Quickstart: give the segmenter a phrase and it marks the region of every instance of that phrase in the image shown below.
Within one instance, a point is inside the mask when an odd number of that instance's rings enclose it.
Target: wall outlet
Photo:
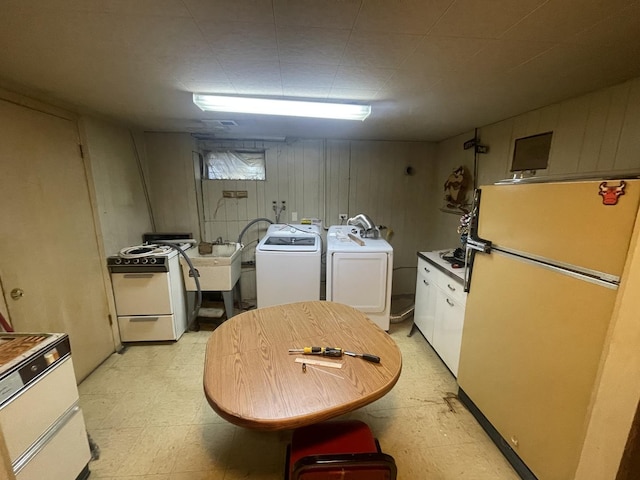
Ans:
[[[293,222],[297,222],[298,220],[298,216],[297,212],[292,212],[291,215],[291,221]]]
[[[344,213],[340,213],[339,216],[339,220],[342,221],[346,221],[348,218],[348,214]]]
[[[236,194],[237,198],[248,198],[248,191],[246,190],[239,190],[235,192],[237,193]]]
[[[223,197],[226,198],[236,198],[236,191],[226,190],[224,190],[223,193]]]

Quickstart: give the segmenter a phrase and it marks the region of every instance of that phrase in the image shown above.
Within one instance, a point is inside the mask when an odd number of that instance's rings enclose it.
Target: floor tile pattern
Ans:
[[[128,346],[122,354],[113,354],[79,386],[81,404],[90,435],[100,449],[100,458],[90,463],[91,480],[236,480],[240,479],[283,480],[285,450],[291,435],[290,431],[267,433],[248,430],[228,423],[213,412],[204,398],[202,380],[205,343],[212,331],[186,332],[177,343]],[[418,479],[433,480],[515,480],[519,478],[476,421],[455,396],[457,389],[454,378],[418,331],[408,338],[411,323],[409,319],[391,326],[389,333],[401,349],[403,356],[403,370],[398,383],[390,393],[377,401],[343,417],[363,420],[372,428],[384,451],[396,459],[400,480]]]

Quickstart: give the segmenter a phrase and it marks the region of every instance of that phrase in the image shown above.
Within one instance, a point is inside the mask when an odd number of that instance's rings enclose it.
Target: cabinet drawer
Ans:
[[[60,416],[78,400],[78,392],[71,357],[69,357],[28,387],[0,409],[0,424],[3,431],[9,457],[12,462],[22,455],[33,442],[56,422]]]
[[[425,279],[430,283],[435,282],[438,275],[442,273],[437,270],[438,269],[423,259],[419,258],[418,263],[418,277]]]
[[[174,328],[174,315],[160,316],[140,316],[118,317],[119,328],[122,342],[178,340]]]
[[[447,276],[442,273],[440,279],[439,277],[437,283],[439,288],[449,297],[457,302],[462,303],[466,302],[466,294],[463,285],[459,283]]]
[[[66,418],[62,418],[48,433],[48,437],[42,438],[42,445],[35,444],[33,455],[26,459],[25,463],[16,466],[16,480],[67,480],[76,478],[89,462],[91,456],[88,442],[86,429],[81,409],[78,408],[68,413]]]

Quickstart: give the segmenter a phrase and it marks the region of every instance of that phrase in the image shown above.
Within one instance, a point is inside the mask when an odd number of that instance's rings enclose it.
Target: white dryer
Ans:
[[[393,265],[393,248],[386,240],[379,238],[362,238],[359,228],[349,225],[336,225],[329,228],[327,235],[326,300],[347,304],[364,313],[379,326],[385,330],[389,328]]]
[[[303,301],[320,300],[320,294],[322,242],[320,227],[316,225],[288,224],[272,224],[256,247],[256,272],[257,308]]]

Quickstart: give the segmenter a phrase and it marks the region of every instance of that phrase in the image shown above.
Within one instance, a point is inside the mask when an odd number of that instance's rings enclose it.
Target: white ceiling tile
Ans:
[[[240,91],[246,92],[247,89],[259,89],[262,93],[269,92],[274,92],[268,94],[281,94],[282,90],[282,85],[279,64],[276,62],[240,62],[236,63],[221,61],[221,64],[233,86]]]
[[[215,58],[209,57],[192,57],[183,63],[181,67],[171,72],[177,83],[182,86],[185,90],[193,92],[221,92],[230,93],[233,89],[232,85],[226,73],[221,65]],[[171,65],[175,65],[177,62],[167,62]]]
[[[633,0],[550,0],[511,27],[504,35],[507,38],[550,41],[565,41],[581,31],[594,25],[603,19],[614,14],[620,10],[633,3]]]
[[[401,64],[415,49],[419,42],[421,37],[417,35],[412,35],[368,32],[354,32],[350,37],[342,62],[344,64],[365,66],[384,67],[394,68]]]
[[[318,99],[326,99],[329,95],[331,88],[329,87],[307,86],[288,85],[284,85],[282,90],[284,96],[301,98]]]
[[[395,71],[391,69],[386,69],[369,67],[367,68],[361,67],[339,66],[333,86],[334,88],[364,90],[379,90],[391,76]]]
[[[185,4],[195,19],[201,20],[232,21],[259,23],[274,23],[274,18],[271,0],[245,0],[241,1],[235,0],[183,0]]]
[[[335,87],[331,89],[328,97],[329,99],[340,100],[351,100],[361,102],[368,102],[375,98],[376,98],[377,92],[376,90],[372,90],[355,88],[335,88]]]
[[[264,96],[272,97],[273,96],[279,97],[283,95],[283,90],[281,86],[275,83],[267,84],[255,81],[255,82],[251,79],[245,79],[245,81],[239,81],[234,84],[234,88],[237,94],[243,95]]]
[[[471,58],[464,62],[461,62],[459,69],[477,80],[486,80],[498,76],[531,60],[556,46],[558,44],[543,42],[533,42],[509,40],[501,39],[503,40],[493,40]]]
[[[416,99],[423,95],[426,90],[442,81],[443,77],[439,75],[432,75],[427,72],[410,70],[406,70],[398,69],[394,73],[377,95],[381,98],[393,98],[400,95],[412,94]]]
[[[254,62],[252,61],[278,61],[278,52],[275,29],[272,25],[241,22],[227,22],[223,23],[207,21],[200,24],[201,29],[209,44],[212,52],[221,60]]]
[[[294,26],[317,27],[345,29],[352,29],[361,4],[361,0],[274,0],[274,7],[276,22],[277,26]]]
[[[349,37],[349,30],[336,29],[294,27],[278,27],[277,36],[279,56],[282,62],[301,63],[336,64],[340,63]]]
[[[190,81],[180,82],[177,83],[181,90],[193,93],[223,94],[234,94],[238,93],[233,85],[227,81]]]
[[[282,83],[284,87],[303,86],[329,88],[332,86],[338,67],[334,65],[300,64],[302,63],[281,63],[280,67],[281,69]]]
[[[456,70],[483,48],[491,43],[493,40],[483,39],[477,39],[457,37],[448,37],[428,35],[423,38],[417,47],[414,53],[407,58],[400,68],[404,70],[410,70],[426,72],[433,76],[436,75],[442,75]]]
[[[435,35],[483,38],[497,38],[509,28],[547,0],[523,0],[516,2],[509,0],[457,0],[439,20],[429,33]]]
[[[24,13],[34,13],[46,11],[49,15],[54,15],[69,12],[100,13],[109,13],[121,15],[144,15],[167,16],[190,16],[189,11],[181,0],[112,0],[108,1],[100,0],[48,0],[44,2],[40,0],[3,0],[2,5],[3,11],[11,10]]]
[[[615,47],[621,50],[637,45],[640,38],[640,4],[636,4],[624,9],[618,14],[603,19],[599,22],[572,37],[567,39],[567,43],[576,43],[585,45]]]
[[[425,34],[447,10],[454,0],[406,0],[400,1],[378,0],[363,0],[361,10],[356,21],[356,30],[413,34]]]
[[[217,117],[205,115],[191,103],[191,91],[281,96],[352,99],[374,102],[374,116],[356,126],[330,122],[303,122],[271,117],[243,117],[242,135],[258,136],[262,134],[348,138],[425,140],[441,138],[640,75],[640,0],[549,0],[527,15],[535,0],[268,0],[3,0],[0,21],[0,85],[83,112],[95,111],[128,125],[149,129],[190,131],[199,119]],[[484,38],[497,36],[515,17],[526,16],[498,39]],[[425,33],[437,23],[434,35]],[[422,37],[414,46],[412,34]]]

